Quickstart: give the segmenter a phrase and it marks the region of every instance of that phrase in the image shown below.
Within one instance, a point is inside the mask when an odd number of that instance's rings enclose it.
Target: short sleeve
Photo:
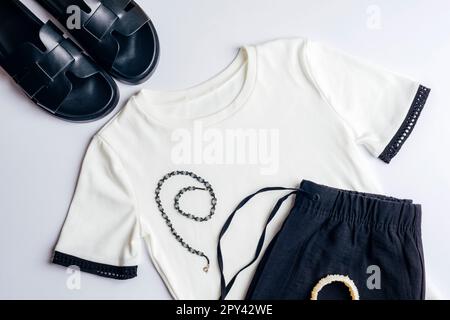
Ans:
[[[97,136],[93,140],[87,152],[81,171],[78,183],[72,203],[55,251],[53,262],[66,267],[77,266],[83,271],[105,277],[117,279],[129,279],[137,276],[137,264],[140,240],[139,229],[134,193],[128,177],[120,160],[108,143],[101,138]]]
[[[425,104],[430,90],[419,83],[338,51],[315,42],[308,42],[305,49],[305,55],[309,73],[312,80],[323,97],[352,131],[357,143],[365,146],[371,154],[388,163],[395,157],[409,136],[415,125]]]

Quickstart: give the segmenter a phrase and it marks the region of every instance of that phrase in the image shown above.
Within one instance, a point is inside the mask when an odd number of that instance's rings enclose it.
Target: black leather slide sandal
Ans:
[[[64,37],[61,31],[51,22],[45,24],[40,20],[18,0],[0,1],[0,64],[15,81],[36,104],[55,116],[68,121],[83,122],[96,120],[110,113],[118,103],[119,95],[117,86],[112,78],[92,61],[75,43]]]
[[[158,63],[160,50],[157,33],[150,19],[134,0],[37,0],[43,7],[51,13],[102,67],[118,80],[128,84],[138,84],[147,80],[153,73]]]

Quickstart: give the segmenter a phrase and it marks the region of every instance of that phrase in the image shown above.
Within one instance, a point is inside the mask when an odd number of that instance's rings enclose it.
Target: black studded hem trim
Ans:
[[[420,85],[407,115],[401,126],[386,148],[384,150],[379,157],[382,161],[389,164],[394,157],[395,157],[402,147],[410,135],[413,130],[422,111],[424,107],[430,92],[430,89]]]
[[[103,264],[98,263],[89,261],[59,252],[55,252],[52,262],[55,264],[60,265],[66,267],[75,266],[79,267],[81,271],[103,277],[120,280],[126,280],[134,278],[137,276],[137,266],[129,267],[121,267]]]

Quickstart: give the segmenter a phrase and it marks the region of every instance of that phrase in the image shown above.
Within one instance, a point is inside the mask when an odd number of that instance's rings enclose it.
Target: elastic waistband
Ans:
[[[369,224],[375,226],[412,229],[420,232],[421,220],[421,205],[414,204],[412,200],[403,200],[381,195],[343,190],[317,184],[313,182],[304,180],[301,184],[300,189],[306,193],[312,195],[314,209],[333,216],[335,218],[340,219],[354,223]],[[296,206],[300,206],[305,199],[299,194],[296,200]]]

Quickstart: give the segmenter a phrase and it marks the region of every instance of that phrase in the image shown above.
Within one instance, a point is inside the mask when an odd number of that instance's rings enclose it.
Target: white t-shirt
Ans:
[[[218,235],[227,217],[243,198],[263,187],[272,186],[297,187],[303,178],[338,188],[375,193],[384,193],[365,156],[367,152],[388,162],[396,154],[411,131],[428,95],[428,90],[414,81],[369,64],[318,43],[292,38],[242,48],[233,63],[217,76],[194,88],[177,92],[159,92],[144,90],[130,100],[126,107],[102,130],[94,137],[86,156],[72,205],[56,250],[67,265],[83,261],[85,271],[113,277],[138,265],[141,243],[146,245],[156,267],[175,299],[215,299],[219,297],[220,279],[216,255]],[[172,235],[155,202],[155,190],[160,179],[167,173],[179,170],[191,171],[211,183],[217,198],[216,214],[208,222],[196,222],[176,213],[172,199],[182,187],[200,184],[188,177],[173,177],[162,187],[161,194],[163,205],[177,232],[189,245],[205,253],[211,260],[210,272],[204,273],[205,260],[187,251]],[[274,193],[258,197],[240,211],[223,240],[226,279],[251,260],[265,222],[275,201],[281,194]],[[187,192],[180,201],[185,210],[198,215],[208,215],[210,207],[210,197],[206,192]],[[228,298],[241,299],[245,294],[257,264],[240,275]],[[267,246],[290,210],[288,203],[280,211],[270,227],[266,239]]]

